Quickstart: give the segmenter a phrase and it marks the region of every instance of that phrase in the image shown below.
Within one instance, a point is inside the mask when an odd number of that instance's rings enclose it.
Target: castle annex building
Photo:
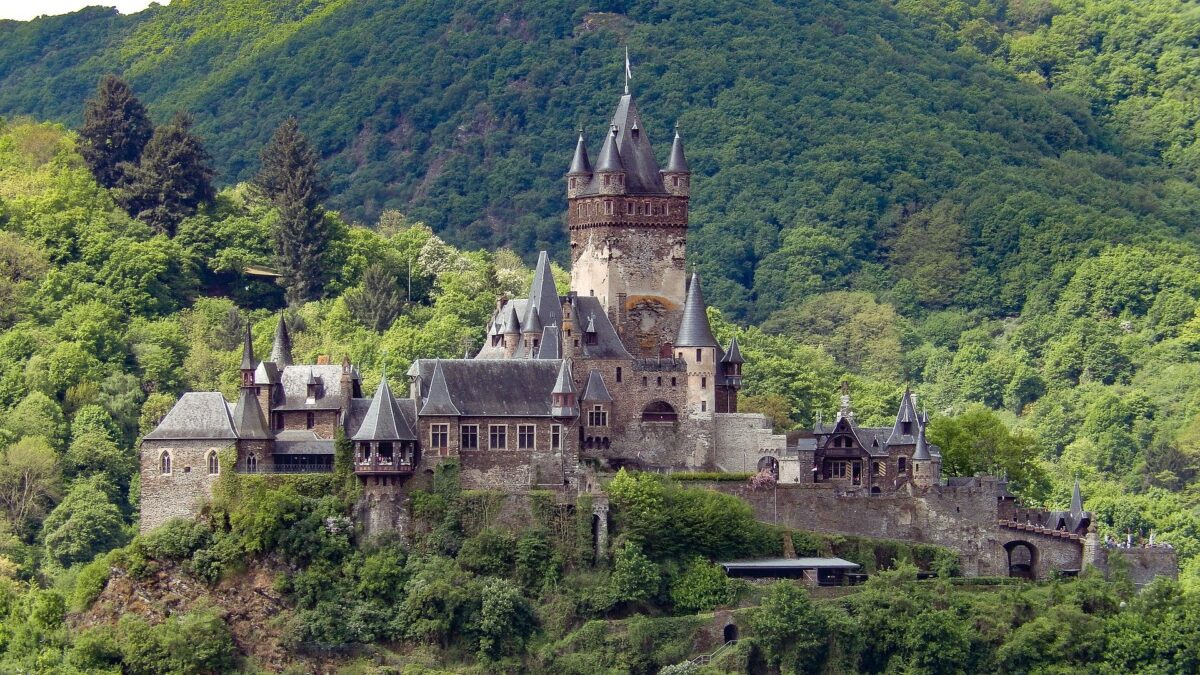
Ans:
[[[247,330],[238,398],[232,404],[217,392],[187,392],[141,444],[141,528],[147,531],[174,517],[192,517],[208,497],[220,472],[299,473],[332,471],[338,430],[353,443],[353,467],[364,488],[358,516],[367,531],[407,530],[407,491],[443,462],[457,461],[464,487],[522,494],[534,489],[557,491],[564,502],[581,493],[599,492],[600,478],[622,467],[645,470],[772,470],[779,480],[769,512],[763,495],[737,483],[713,486],[745,496],[763,517],[809,529],[938,543],[960,550],[966,574],[1017,574],[1042,577],[1055,570],[1081,570],[1091,518],[1079,498],[1066,515],[1020,509],[997,478],[941,479],[941,454],[924,437],[927,418],[909,392],[901,398],[894,427],[872,428],[857,426],[847,391],[834,424],[797,435],[792,443],[773,431],[766,416],[737,411],[744,359],[736,340],[719,344],[709,324],[700,276],[686,270],[691,174],[677,129],[664,167],[659,165],[634,99],[621,95],[594,162],[581,132],[566,174],[572,281],[565,296],[556,290],[546,252],[541,252],[526,298],[500,298],[486,329],[485,343],[473,359],[418,359],[407,372],[408,391],[393,392],[385,377],[369,398],[362,390],[360,373],[350,361],[295,364],[287,324],[281,315],[269,359],[258,361]],[[236,465],[222,465],[223,448],[236,448]]]

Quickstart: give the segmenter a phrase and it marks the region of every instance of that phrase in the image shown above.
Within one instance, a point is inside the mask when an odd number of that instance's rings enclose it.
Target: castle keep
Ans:
[[[600,478],[622,467],[643,470],[768,470],[778,479],[769,510],[764,495],[739,484],[713,484],[747,498],[763,518],[813,530],[937,543],[959,550],[967,574],[1016,574],[1039,577],[1105,562],[1078,493],[1069,513],[1022,510],[995,478],[942,479],[940,451],[925,440],[927,418],[910,392],[903,394],[893,427],[869,428],[857,425],[847,390],[834,423],[788,437],[774,433],[766,416],[737,411],[744,359],[736,339],[723,346],[715,339],[708,320],[700,276],[685,267],[691,175],[678,129],[664,168],[660,168],[632,95],[621,96],[593,164],[581,132],[566,177],[572,279],[565,295],[555,287],[547,254],[542,251],[526,298],[500,298],[486,329],[485,343],[473,359],[418,359],[407,372],[408,390],[394,392],[385,377],[369,398],[362,391],[360,374],[352,362],[294,364],[287,324],[281,315],[269,359],[257,360],[247,330],[238,398],[232,405],[216,392],[187,392],[141,444],[141,527],[145,532],[173,517],[194,516],[223,470],[250,473],[331,472],[338,430],[353,444],[353,467],[364,488],[358,516],[367,532],[407,529],[407,491],[443,462],[458,462],[464,487],[522,494],[534,489],[556,491],[565,503],[577,494],[599,492]],[[236,447],[236,466],[222,466],[220,450]]]

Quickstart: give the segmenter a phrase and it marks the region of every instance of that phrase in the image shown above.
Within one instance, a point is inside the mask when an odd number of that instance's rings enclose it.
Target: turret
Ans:
[[[912,457],[913,471],[912,482],[916,487],[927,488],[932,486],[938,479],[939,467],[935,463],[926,439],[924,425],[919,425],[916,431],[915,446]]]
[[[511,358],[515,353],[519,343],[521,334],[520,327],[520,322],[516,308],[515,303],[510,303],[507,313],[504,316],[504,320],[501,327],[501,331],[503,335],[505,358]]]
[[[416,431],[402,413],[391,391],[385,372],[382,372],[380,383],[362,420],[351,439],[355,449],[355,473],[373,475],[377,474],[410,473],[417,462],[416,447],[417,438]]]
[[[568,183],[568,198],[577,196],[590,184],[593,174],[593,170],[587,153],[585,140],[582,129],[580,129],[576,147],[567,175]]]
[[[293,364],[292,349],[288,328],[283,314],[281,311],[276,329],[271,354],[269,359],[282,369]]]
[[[572,418],[578,415],[578,408],[577,395],[574,385],[568,361],[564,359],[561,363],[555,385],[551,393],[551,415],[556,418]]]
[[[257,362],[254,357],[252,339],[252,326],[248,321],[244,340],[243,353],[240,368],[242,387],[254,387],[254,373],[257,366]]]
[[[689,407],[693,413],[703,413],[716,412],[716,362],[719,346],[711,330],[698,274],[693,273],[687,291],[687,295],[678,333],[674,342],[676,356],[686,362],[688,374],[688,397]]]
[[[626,171],[619,152],[617,142],[618,127],[614,124],[610,126],[610,132],[606,137],[594,170],[598,185],[598,193],[604,195],[622,195],[626,193]]]
[[[663,178],[664,187],[669,194],[680,197],[688,197],[690,192],[690,179],[691,171],[685,157],[683,145],[678,125],[676,125],[674,138],[667,166],[661,171]]]
[[[738,412],[738,396],[742,383],[742,366],[744,361],[735,335],[731,340],[728,348],[721,359],[721,386],[718,391],[717,412],[734,413]]]

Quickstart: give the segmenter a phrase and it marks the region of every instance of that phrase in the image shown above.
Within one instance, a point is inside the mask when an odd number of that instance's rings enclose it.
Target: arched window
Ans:
[[[208,472],[211,475],[215,475],[219,473],[219,461],[217,453],[214,451],[210,451],[207,458]]]
[[[252,453],[247,457],[247,473],[257,473],[257,458],[256,454]]]
[[[164,451],[160,458],[161,474],[172,474],[171,457],[168,451]]]

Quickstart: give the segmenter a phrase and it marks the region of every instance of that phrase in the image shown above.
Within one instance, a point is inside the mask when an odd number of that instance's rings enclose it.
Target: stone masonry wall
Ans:
[[[1080,569],[1082,562],[1082,543],[1076,540],[1036,536],[999,527],[997,518],[999,486],[995,479],[981,478],[973,486],[958,488],[938,487],[922,495],[902,493],[867,496],[841,496],[828,484],[780,485],[777,489],[755,492],[746,484],[722,482],[707,484],[713,489],[737,495],[752,505],[759,519],[799,529],[827,533],[891,539],[940,545],[959,552],[962,574],[969,576],[1008,576],[1008,559],[1004,544],[1019,540],[1027,540],[1036,547],[1042,562],[1036,571],[1041,578],[1054,569]]]
[[[175,517],[190,518],[197,514],[201,505],[210,497],[218,475],[208,473],[208,455],[210,451],[219,452],[231,443],[223,440],[197,441],[148,441],[143,443],[139,454],[141,487],[140,510],[140,531],[147,532]],[[163,474],[161,470],[161,456],[164,451],[171,455],[171,474]],[[220,466],[219,471],[232,470],[232,467]]]
[[[1155,577],[1162,576],[1174,579],[1178,576],[1178,561],[1176,549],[1159,546],[1150,548],[1115,548],[1101,547],[1098,552],[1097,567],[1101,567],[1108,574],[1114,565],[1114,559],[1120,558],[1126,565],[1130,579],[1136,586],[1141,587],[1151,582]]]
[[[715,469],[723,471],[756,471],[759,460],[767,455],[780,460],[786,447],[786,436],[779,434],[775,434],[770,421],[766,416],[755,413],[718,413],[714,417],[715,436],[711,461]]]

